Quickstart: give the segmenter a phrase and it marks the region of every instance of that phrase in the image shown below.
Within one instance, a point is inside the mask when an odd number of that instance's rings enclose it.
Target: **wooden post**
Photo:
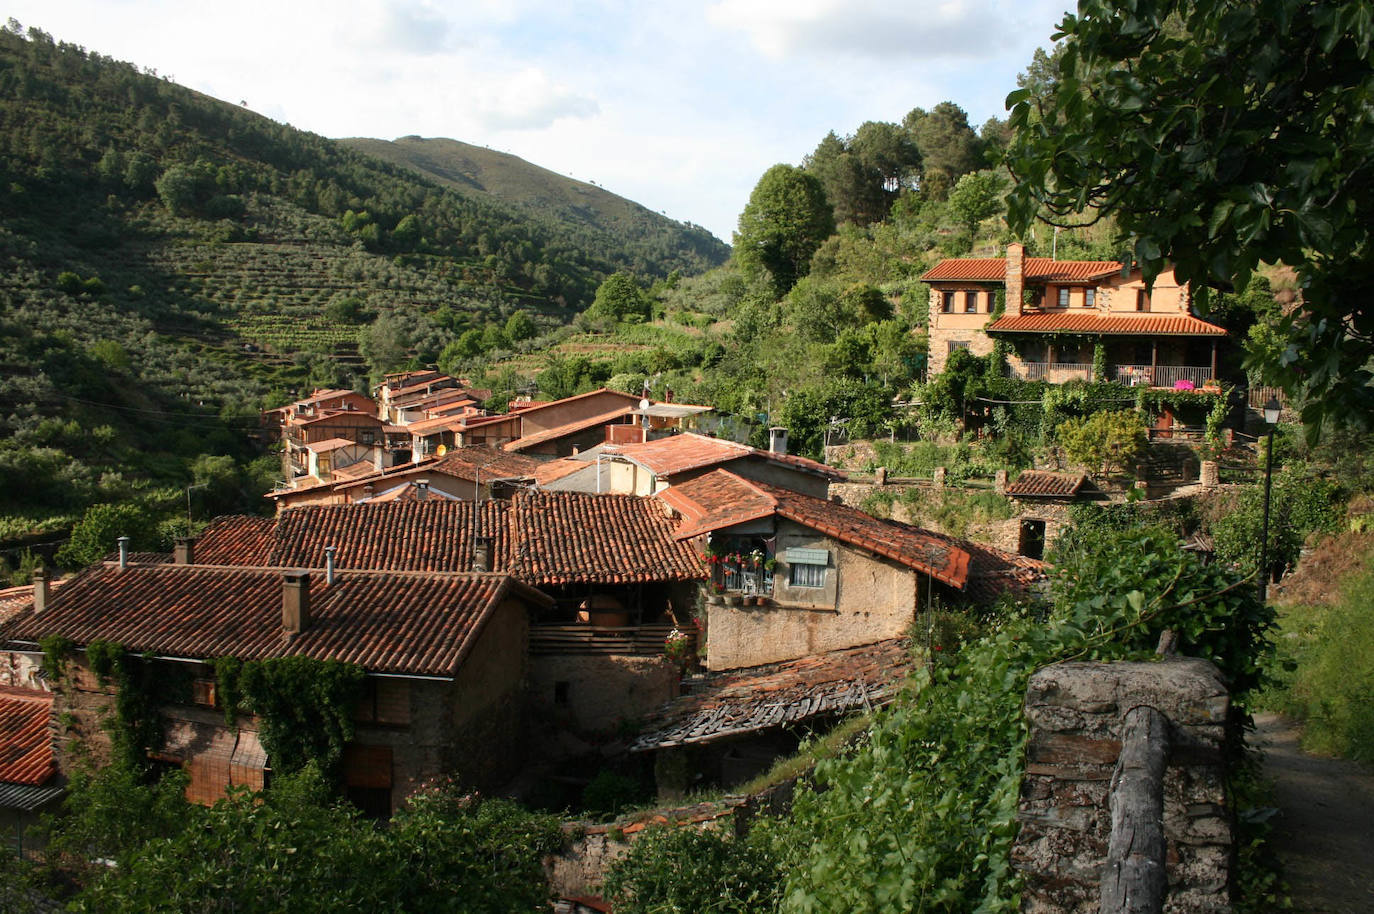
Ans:
[[[1106,864],[1100,888],[1100,914],[1160,914],[1169,887],[1165,859],[1166,843],[1163,828],[1163,778],[1169,747],[1169,724],[1163,714],[1152,707],[1138,706],[1128,711],[1123,722],[1122,746],[1111,784],[1110,809],[1112,826]]]

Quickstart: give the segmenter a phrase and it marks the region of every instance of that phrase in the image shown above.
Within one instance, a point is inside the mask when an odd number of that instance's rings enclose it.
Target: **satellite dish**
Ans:
[[[640,411],[649,409],[650,404],[650,400],[646,398],[642,398],[639,402],[639,407]]]
[[[436,456],[442,457],[446,454],[448,449],[446,445],[440,444],[436,450]]]

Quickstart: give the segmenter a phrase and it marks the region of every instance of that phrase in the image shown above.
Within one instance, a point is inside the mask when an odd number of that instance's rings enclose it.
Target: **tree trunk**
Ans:
[[[1163,776],[1169,748],[1169,724],[1163,714],[1153,708],[1141,706],[1128,711],[1123,723],[1122,748],[1112,780],[1110,807],[1112,826],[1106,866],[1101,884],[1100,914],[1160,914],[1168,887],[1165,858],[1166,844],[1163,828]]]

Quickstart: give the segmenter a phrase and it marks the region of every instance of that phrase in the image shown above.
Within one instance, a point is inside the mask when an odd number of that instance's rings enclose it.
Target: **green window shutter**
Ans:
[[[784,559],[791,564],[803,564],[829,566],[829,551],[822,549],[790,548],[784,551]]]

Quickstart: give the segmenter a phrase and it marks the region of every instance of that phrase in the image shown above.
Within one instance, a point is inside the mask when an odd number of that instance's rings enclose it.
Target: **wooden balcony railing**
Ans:
[[[535,625],[530,628],[530,654],[615,654],[645,656],[663,655],[665,640],[674,628],[671,624],[651,624],[621,627],[596,626],[582,623],[561,625]]]
[[[1180,379],[1191,382],[1196,389],[1201,389],[1207,380],[1213,379],[1212,368],[1205,366],[1149,365],[1117,365],[1112,371],[1113,381],[1133,386],[1140,385],[1164,388],[1173,388]]]
[[[1073,379],[1091,380],[1093,367],[1091,363],[1041,362],[1022,362],[1020,370],[1012,369],[1012,375],[1016,378],[1029,381],[1044,380],[1053,383],[1060,383]]]

